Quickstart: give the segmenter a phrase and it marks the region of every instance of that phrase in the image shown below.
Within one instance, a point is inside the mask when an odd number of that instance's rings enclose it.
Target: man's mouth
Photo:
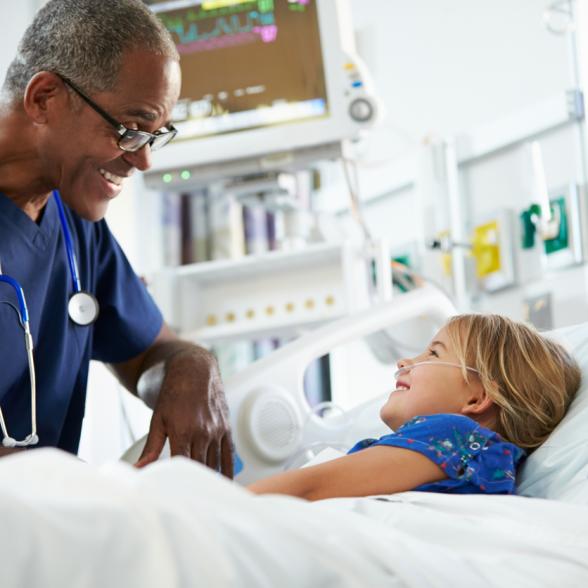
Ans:
[[[99,171],[102,176],[108,181],[118,186],[121,186],[123,181],[126,177],[119,176],[111,172],[109,172],[101,168],[100,167]]]

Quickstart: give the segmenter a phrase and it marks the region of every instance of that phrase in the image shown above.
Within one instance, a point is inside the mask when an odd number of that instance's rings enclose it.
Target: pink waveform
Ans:
[[[253,31],[259,34],[263,42],[267,43],[274,42],[277,37],[277,32],[278,30],[276,25],[266,25],[268,26],[254,27]]]
[[[207,51],[245,44],[253,42],[258,39],[258,35],[252,32],[216,37],[212,39],[196,41],[177,46],[179,53],[184,54]]]
[[[266,43],[274,42],[277,38],[277,28],[274,24],[269,26],[256,27],[250,32],[222,36],[211,39],[195,41],[189,43],[178,45],[177,50],[182,54],[188,54],[213,50],[247,44],[255,41],[259,38]]]

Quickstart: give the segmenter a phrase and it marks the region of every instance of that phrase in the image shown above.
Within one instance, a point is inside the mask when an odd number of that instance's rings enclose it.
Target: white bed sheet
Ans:
[[[58,451],[46,449],[0,460],[0,583],[2,587],[156,587],[195,586],[216,587],[390,587],[491,587],[588,586],[588,506],[520,497],[452,496],[412,492],[376,499],[335,499],[313,504],[287,497],[257,497],[203,467],[178,457],[139,471],[121,463],[98,470]]]

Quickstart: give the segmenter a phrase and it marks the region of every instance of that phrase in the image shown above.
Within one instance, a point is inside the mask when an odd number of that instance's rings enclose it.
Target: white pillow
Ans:
[[[582,371],[582,381],[580,389],[567,414],[545,442],[529,456],[519,471],[518,480],[518,493],[525,496],[562,500],[584,504],[588,504],[588,322],[579,325],[556,330],[545,334],[561,344],[574,356]]]

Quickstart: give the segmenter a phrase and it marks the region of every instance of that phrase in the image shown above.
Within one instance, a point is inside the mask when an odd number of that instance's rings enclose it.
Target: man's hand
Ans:
[[[172,455],[182,455],[201,462],[231,478],[233,474],[232,443],[227,406],[216,361],[208,352],[194,346],[190,346],[172,355],[165,363],[165,372],[154,411],[146,444],[142,454],[136,465],[141,467],[156,460],[162,451],[166,438],[168,438]]]

